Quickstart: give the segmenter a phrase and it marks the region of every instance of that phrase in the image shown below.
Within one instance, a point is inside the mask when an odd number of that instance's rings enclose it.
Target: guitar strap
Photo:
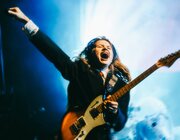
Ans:
[[[109,78],[111,79],[107,78],[107,80],[105,84],[105,92],[103,98],[105,99],[109,94],[110,93],[112,92],[118,80],[118,77],[114,74],[110,74],[111,76],[109,76],[109,74],[108,75],[108,77],[111,77]]]

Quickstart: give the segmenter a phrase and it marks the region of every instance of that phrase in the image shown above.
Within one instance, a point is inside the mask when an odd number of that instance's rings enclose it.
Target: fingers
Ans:
[[[118,103],[113,101],[107,101],[106,104],[106,106],[113,109],[117,109],[118,107]]]
[[[19,10],[19,8],[17,7],[12,7],[7,10],[9,11],[14,11],[14,12]]]
[[[8,9],[8,11],[9,15],[13,16],[14,18],[24,23],[27,23],[30,19],[17,7],[12,7]]]
[[[19,11],[21,10],[17,7],[12,7],[10,8],[9,9],[9,10],[14,11]]]
[[[105,100],[104,103],[104,108],[108,110],[113,113],[117,113],[118,109],[118,102],[107,100]]]
[[[10,10],[8,10],[8,13],[12,15],[16,15],[16,13]]]
[[[19,14],[17,13],[21,11],[20,10],[18,7],[11,7],[13,8],[9,8],[8,11],[9,14],[17,16],[15,15]]]

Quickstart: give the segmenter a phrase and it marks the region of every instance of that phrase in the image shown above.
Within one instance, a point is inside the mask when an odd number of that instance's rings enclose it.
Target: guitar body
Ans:
[[[90,113],[93,108],[95,108],[102,103],[103,103],[101,94],[100,96],[96,97],[91,103],[86,110],[84,114],[83,113],[75,112],[70,112],[66,114],[63,120],[61,127],[61,133],[63,140],[84,140],[87,136],[90,131],[94,128],[101,125],[105,124],[104,118],[103,117],[103,113],[101,113],[94,117],[91,113]],[[80,125],[80,128],[77,132],[72,131],[72,126],[74,126],[74,125],[79,127]],[[83,126],[81,126],[82,125],[78,123],[81,122],[82,122]]]
[[[63,120],[61,127],[61,132],[63,140],[85,140],[85,139],[90,131],[94,128],[101,125],[105,124],[105,121],[103,117],[103,112],[102,114],[103,106],[102,108],[103,103],[102,96],[100,95],[94,99],[88,107],[85,112],[82,113],[78,112],[70,112],[66,114]],[[169,68],[179,57],[180,59],[180,50],[176,52],[168,55],[167,57],[163,58],[162,58],[155,64],[148,69],[132,81],[121,88],[112,95],[111,96],[110,100],[112,101],[116,101],[125,94],[131,89],[139,83],[156,70],[160,67],[164,66],[168,66]]]

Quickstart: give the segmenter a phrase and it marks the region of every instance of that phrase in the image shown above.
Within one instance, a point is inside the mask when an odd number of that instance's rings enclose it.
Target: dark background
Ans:
[[[20,140],[37,139],[54,139],[54,138],[59,130],[60,120],[66,108],[66,88],[67,82],[63,80],[60,73],[55,68],[29,41],[26,35],[22,31],[21,29],[23,25],[19,22],[18,22],[7,14],[7,9],[16,6],[20,7],[24,13],[30,17],[40,28],[62,47],[66,51],[67,46],[73,46],[69,42],[73,42],[75,46],[79,36],[70,32],[78,32],[79,27],[77,21],[79,9],[78,6],[79,1],[58,2],[62,7],[60,12],[56,7],[55,1],[45,0],[47,1],[39,0],[40,1],[32,0],[31,1],[25,0],[1,0],[0,9],[0,51],[1,55],[0,80],[0,140],[16,139]],[[62,17],[59,23],[58,23],[61,31],[54,30],[54,27],[57,23],[57,17]],[[71,24],[66,20],[70,18],[73,23],[73,27],[68,25]],[[63,40],[59,43],[57,42]],[[56,36],[56,40],[54,36]]]

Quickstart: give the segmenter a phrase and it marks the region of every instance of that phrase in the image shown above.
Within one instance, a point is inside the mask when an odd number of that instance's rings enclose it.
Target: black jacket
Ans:
[[[68,104],[67,111],[79,110],[83,110],[87,108],[90,103],[98,96],[104,94],[106,89],[103,83],[103,79],[102,78],[99,74],[97,70],[92,69],[86,64],[80,60],[76,61],[71,61],[71,60],[68,55],[63,52],[51,39],[42,32],[39,30],[35,35],[30,38],[31,42],[44,54],[46,58],[52,62],[61,73],[63,77],[67,80],[69,80],[68,91]],[[111,127],[118,131],[122,129],[124,126],[127,120],[127,111],[130,98],[129,91],[128,93],[118,100],[119,104],[118,116],[108,112],[106,112],[106,116],[105,120],[111,124],[107,125],[101,126],[93,130],[90,134],[87,139],[100,140],[110,139],[109,136],[109,131]],[[121,78],[118,78],[118,80],[112,92],[108,93],[110,94],[114,93],[116,91],[124,85],[127,83]],[[122,77],[122,73],[118,71],[115,72],[121,77]]]

